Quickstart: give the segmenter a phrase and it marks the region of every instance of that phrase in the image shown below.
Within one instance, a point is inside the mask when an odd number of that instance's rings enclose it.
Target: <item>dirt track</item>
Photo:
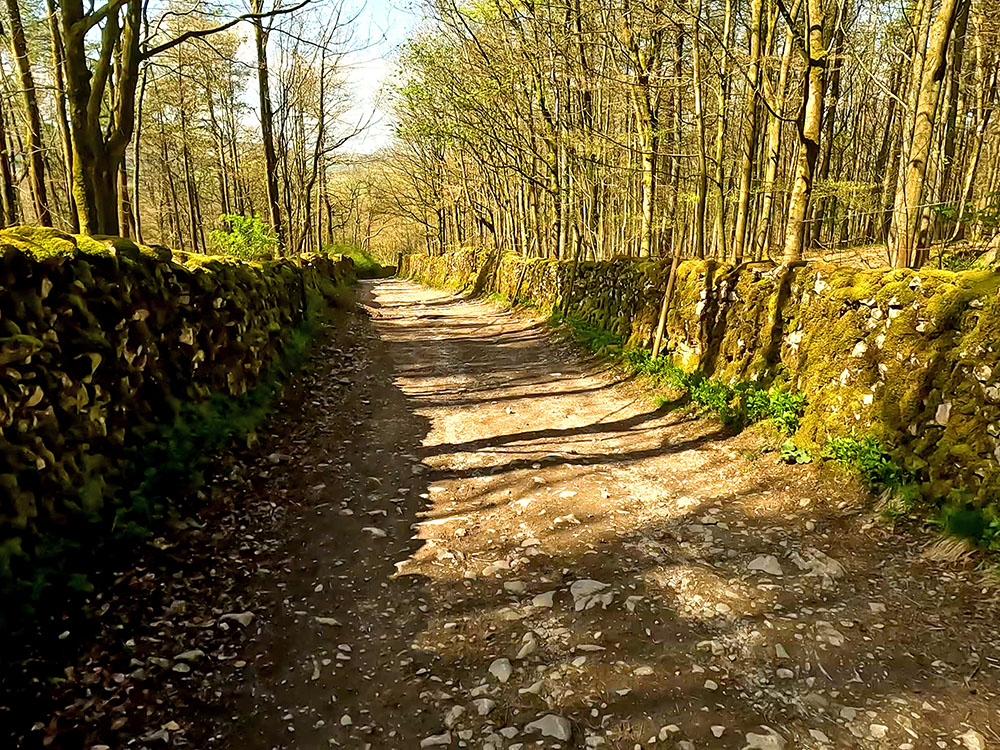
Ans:
[[[218,737],[227,748],[413,748],[428,746],[495,748],[560,747],[804,748],[815,747],[989,747],[1000,741],[995,598],[977,588],[975,575],[921,560],[918,542],[872,524],[851,483],[819,477],[811,467],[787,467],[753,453],[749,437],[726,437],[715,422],[681,409],[658,408],[622,378],[549,341],[544,328],[522,317],[399,280],[377,282],[363,294],[377,335],[366,338],[370,359],[358,373],[371,412],[346,420],[330,382],[293,414],[281,450],[293,458],[274,471],[266,491],[279,502],[298,498],[303,510],[288,523],[256,597],[262,604]]]

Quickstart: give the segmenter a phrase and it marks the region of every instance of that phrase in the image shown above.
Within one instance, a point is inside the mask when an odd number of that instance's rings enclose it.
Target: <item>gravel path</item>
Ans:
[[[549,339],[544,327],[524,317],[396,279],[367,284],[361,297],[372,317],[357,334],[365,345],[349,376],[332,367],[287,417],[276,450],[283,458],[256,490],[257,500],[293,507],[259,558],[251,599],[257,611],[223,691],[206,746],[233,748],[531,748],[980,748],[1000,746],[996,589],[971,570],[922,556],[922,540],[878,525],[853,482],[806,467],[787,467],[757,450],[752,435],[726,436],[717,423],[682,408],[657,407],[632,384]]]

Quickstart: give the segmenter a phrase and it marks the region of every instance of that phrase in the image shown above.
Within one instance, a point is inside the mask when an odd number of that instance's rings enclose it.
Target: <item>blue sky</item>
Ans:
[[[396,51],[410,36],[422,20],[422,11],[415,0],[368,0],[360,7],[355,37],[357,46],[364,48],[351,56],[348,78],[356,92],[357,106],[349,117],[361,119],[374,112],[373,124],[368,131],[345,147],[353,152],[370,153],[387,144],[391,136],[392,124],[386,111],[379,105],[378,96],[383,85],[391,75]]]

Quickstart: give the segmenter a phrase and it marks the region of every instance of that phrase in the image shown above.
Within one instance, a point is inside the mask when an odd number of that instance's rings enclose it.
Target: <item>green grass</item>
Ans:
[[[359,278],[382,278],[392,274],[392,270],[382,265],[367,249],[354,245],[337,243],[326,247],[324,252],[342,255],[351,259],[357,268],[357,274]]]

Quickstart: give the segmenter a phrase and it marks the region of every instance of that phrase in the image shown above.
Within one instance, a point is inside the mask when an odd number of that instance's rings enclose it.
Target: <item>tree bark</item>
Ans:
[[[269,34],[260,18],[253,21],[256,52],[262,140],[264,149],[269,213],[270,223],[280,241],[284,242],[284,236],[279,201],[277,159],[275,150],[273,128],[273,114],[270,96],[268,63],[266,48]],[[253,12],[262,13],[263,0],[253,0]]]
[[[2,97],[0,97],[0,209],[0,225],[5,226],[12,225],[17,222],[17,206],[6,128],[6,114],[3,109]]]
[[[760,55],[763,0],[751,0],[750,50],[743,146],[743,152],[741,158],[740,181],[732,257],[735,264],[743,263],[750,203],[751,182],[758,138],[758,101],[760,85]]]
[[[805,40],[807,69],[804,81],[803,103],[796,123],[798,140],[795,175],[789,197],[786,230],[782,263],[787,266],[801,261],[803,236],[806,215],[812,191],[814,170],[819,151],[819,144],[822,122],[827,56],[823,36],[824,14],[821,0],[807,0],[806,6],[807,32]]]
[[[60,5],[65,56],[66,90],[72,146],[73,192],[81,231],[88,234],[118,235],[118,169],[133,134],[140,51],[141,0],[126,0],[124,6],[112,5],[105,11],[84,12],[82,0],[62,0]],[[104,23],[97,58],[92,70],[85,37],[102,19]],[[113,67],[118,71],[109,121],[101,121],[105,109],[105,96]],[[119,51],[117,64],[114,59],[116,47]],[[126,10],[119,18],[120,7]]]
[[[63,165],[65,172],[67,194],[70,203],[69,214],[70,227],[73,232],[79,232],[79,219],[73,194],[72,171],[72,146],[67,116],[64,73],[64,55],[62,38],[55,0],[46,0],[51,41],[51,52],[53,71],[54,96],[56,107],[56,121],[63,153]]]
[[[694,103],[698,150],[697,155],[698,161],[697,193],[694,214],[693,242],[694,254],[699,258],[705,258],[706,232],[707,169],[707,154],[705,120],[702,98],[702,79],[700,33],[703,0],[696,0],[695,18],[692,33],[692,52]]]
[[[897,268],[916,267],[921,259],[919,249],[919,232],[925,176],[935,123],[940,89],[946,68],[946,51],[955,23],[958,0],[943,0],[929,32],[921,79],[912,83],[919,87],[911,137],[903,143],[903,171],[895,197],[890,242],[893,264]]]
[[[41,121],[36,89],[28,55],[28,48],[20,12],[18,0],[6,0],[11,41],[11,51],[17,65],[21,88],[21,95],[25,113],[25,134],[30,192],[36,221],[43,226],[51,226],[52,222],[48,202],[45,180],[44,153],[43,147]]]
[[[726,240],[725,233],[725,187],[724,150],[727,125],[727,109],[730,86],[730,48],[732,32],[732,17],[733,13],[732,0],[725,0],[724,19],[717,103],[718,107],[714,162],[714,186],[716,198],[715,233],[717,245],[716,257],[724,257],[728,254],[725,249]]]

